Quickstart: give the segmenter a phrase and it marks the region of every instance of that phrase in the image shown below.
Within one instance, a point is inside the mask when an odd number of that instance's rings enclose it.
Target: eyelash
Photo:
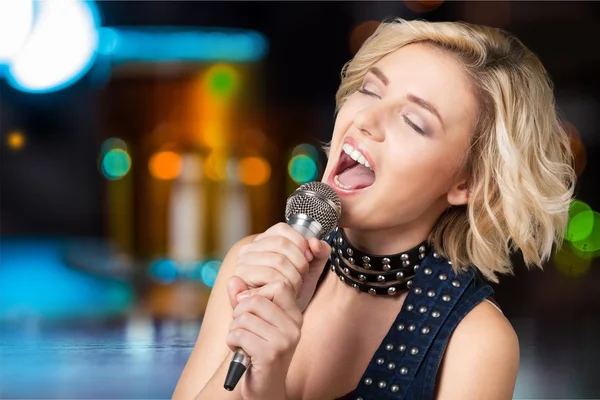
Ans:
[[[426,133],[421,128],[416,125],[405,115],[403,115],[403,118],[406,124],[410,126],[411,128],[417,132],[422,135],[426,135]],[[377,98],[381,98],[378,95],[363,88],[361,88],[357,90],[362,94],[373,97]]]

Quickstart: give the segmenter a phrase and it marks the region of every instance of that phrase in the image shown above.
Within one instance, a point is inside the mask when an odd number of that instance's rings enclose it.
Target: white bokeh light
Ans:
[[[39,15],[27,41],[21,49],[13,58],[9,68],[10,73],[9,80],[13,86],[25,91],[34,92],[45,92],[59,89],[72,83],[83,75],[89,68],[94,60],[98,43],[98,23],[95,11],[90,3],[73,0],[46,0],[39,3]]]
[[[33,22],[33,15],[34,5],[32,0],[0,0],[0,63],[9,61],[24,45],[30,33]]]

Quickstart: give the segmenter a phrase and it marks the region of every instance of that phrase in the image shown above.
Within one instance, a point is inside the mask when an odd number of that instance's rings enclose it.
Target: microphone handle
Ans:
[[[250,358],[244,350],[239,347],[234,354],[227,373],[224,385],[224,388],[229,391],[233,391],[238,382],[247,369],[250,365]],[[288,221],[288,224],[302,235],[307,240],[311,238],[320,236],[321,232],[321,225],[317,222],[304,216],[291,215]]]

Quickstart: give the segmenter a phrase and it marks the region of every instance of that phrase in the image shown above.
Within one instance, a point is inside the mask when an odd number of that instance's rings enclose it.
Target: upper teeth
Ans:
[[[370,169],[372,169],[369,163],[364,156],[359,150],[354,148],[354,147],[347,143],[342,146],[343,151],[347,154],[354,160],[361,164]]]

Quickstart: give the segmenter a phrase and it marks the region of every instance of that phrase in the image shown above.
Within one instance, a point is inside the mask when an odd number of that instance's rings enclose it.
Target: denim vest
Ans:
[[[476,272],[474,268],[455,274],[448,260],[431,251],[421,263],[413,279],[413,283],[401,310],[365,371],[357,388],[338,400],[395,400],[399,399],[422,400],[434,399],[438,370],[451,335],[463,317],[479,303],[493,294],[493,290]],[[323,273],[330,271],[327,265]]]

